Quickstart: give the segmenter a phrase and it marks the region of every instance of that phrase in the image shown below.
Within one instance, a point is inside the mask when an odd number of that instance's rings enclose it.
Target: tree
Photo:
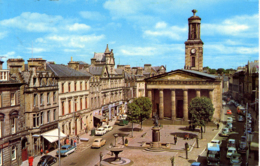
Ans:
[[[138,105],[135,104],[137,103],[132,102],[134,103],[129,103],[127,106],[127,113],[126,111],[127,116],[127,120],[132,123],[132,137],[133,135],[133,123],[139,123],[140,121],[140,109]]]
[[[196,126],[200,126],[202,130],[202,125],[205,128],[206,123],[212,120],[212,117],[214,113],[214,108],[211,99],[210,99],[206,97],[197,97],[193,98],[189,105],[188,109],[191,114],[191,122]],[[202,131],[201,133],[201,138],[203,138]]]
[[[216,69],[209,69],[210,74],[216,74]]]
[[[142,123],[144,120],[149,118],[152,111],[152,104],[151,100],[147,97],[138,97],[140,98],[136,98],[133,103],[135,103],[138,107],[139,105],[140,111],[140,115],[139,120],[141,123],[141,130],[142,128]]]
[[[225,69],[221,68],[219,68],[215,71],[219,74],[225,73]]]

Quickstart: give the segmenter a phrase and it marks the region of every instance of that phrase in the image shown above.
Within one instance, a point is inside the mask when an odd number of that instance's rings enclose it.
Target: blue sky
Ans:
[[[145,64],[152,64],[152,66],[166,65],[168,71],[183,68],[185,57],[184,43],[188,37],[188,18],[193,15],[191,11],[193,8],[198,11],[196,15],[201,17],[201,38],[204,43],[204,58],[203,67],[208,66],[211,68],[236,68],[239,66],[244,66],[247,62],[259,59],[259,25],[258,0],[0,0],[0,56],[7,57],[2,59],[5,63],[4,68],[6,68],[6,60],[9,58],[23,58],[26,62],[30,58],[42,58],[48,61],[54,61],[58,64],[67,64],[72,56],[74,61],[84,61],[89,63],[95,52],[104,52],[107,44],[114,52],[116,65],[118,64],[122,65],[141,66]]]

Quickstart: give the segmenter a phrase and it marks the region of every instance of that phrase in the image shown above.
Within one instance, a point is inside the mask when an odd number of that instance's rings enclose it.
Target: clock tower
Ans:
[[[201,18],[197,16],[196,15],[197,10],[193,9],[195,10],[192,10],[193,14],[193,16],[188,19],[188,24],[189,28],[188,35],[188,39],[185,43],[185,64],[184,69],[194,70],[203,72],[203,44],[204,44],[200,38],[200,32]]]

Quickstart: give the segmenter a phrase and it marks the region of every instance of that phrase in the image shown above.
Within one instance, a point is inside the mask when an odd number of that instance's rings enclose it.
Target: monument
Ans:
[[[160,128],[158,122],[158,118],[157,114],[155,114],[154,119],[154,126],[152,128],[152,142],[153,142],[152,144],[152,148],[159,148],[161,147],[160,140]]]

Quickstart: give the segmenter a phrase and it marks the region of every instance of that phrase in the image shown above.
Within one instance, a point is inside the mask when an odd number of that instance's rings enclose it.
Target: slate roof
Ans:
[[[103,67],[99,66],[98,67],[94,66],[90,66],[89,69],[89,73],[93,74],[94,75],[101,75],[103,70]]]
[[[118,74],[123,74],[123,69],[121,69],[117,68],[116,70],[115,68],[115,72]]]
[[[97,61],[105,62],[105,54],[103,53],[94,53],[94,57],[96,60]]]
[[[75,61],[78,62],[80,64],[89,64],[83,61]]]
[[[214,75],[201,72],[192,70],[188,70],[180,69],[179,70],[191,73],[203,76],[208,77],[214,79],[216,79],[220,77],[215,75]]]
[[[79,71],[72,69],[67,66],[59,64],[47,64],[47,70],[49,70],[53,72],[56,76],[61,77],[91,77],[91,75],[86,73],[83,73]]]

